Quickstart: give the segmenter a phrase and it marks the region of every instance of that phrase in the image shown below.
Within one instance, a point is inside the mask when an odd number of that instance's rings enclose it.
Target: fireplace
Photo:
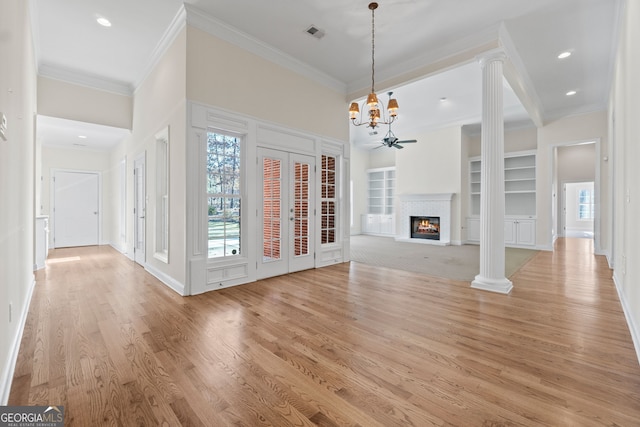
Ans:
[[[444,246],[452,244],[452,201],[454,197],[454,193],[432,193],[430,194],[403,194],[398,196],[399,200],[399,208],[397,212],[399,219],[396,240],[418,244],[424,244]],[[438,237],[432,236],[427,238],[423,235],[418,236],[414,235],[413,230],[412,217],[436,217],[438,220]],[[461,244],[458,240],[455,244]]]
[[[440,240],[440,217],[426,216],[410,216],[410,237],[413,238],[435,240]]]

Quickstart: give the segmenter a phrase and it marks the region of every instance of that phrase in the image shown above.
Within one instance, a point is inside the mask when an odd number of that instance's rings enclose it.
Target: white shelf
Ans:
[[[506,215],[527,216],[536,215],[536,152],[519,152],[506,154],[504,159],[505,211]],[[470,196],[469,215],[476,216],[480,215],[481,175],[481,161],[478,157],[469,160],[469,192]]]
[[[367,214],[362,215],[362,233],[381,235],[395,235],[395,229],[394,203],[395,191],[395,168],[385,168],[371,169],[367,171],[368,185]]]

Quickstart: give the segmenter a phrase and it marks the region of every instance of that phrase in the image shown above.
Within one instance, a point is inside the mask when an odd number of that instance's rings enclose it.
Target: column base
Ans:
[[[472,288],[484,290],[498,293],[507,294],[513,289],[513,285],[511,281],[505,278],[501,279],[492,279],[484,277],[477,275],[471,283]]]

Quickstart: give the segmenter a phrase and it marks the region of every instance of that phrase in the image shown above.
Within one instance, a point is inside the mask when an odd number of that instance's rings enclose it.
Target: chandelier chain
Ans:
[[[375,8],[371,8],[372,14],[372,74],[371,93],[375,92],[374,88],[375,84]]]
[[[388,92],[389,98],[386,108],[384,102],[379,100],[375,92],[375,10],[378,6],[377,2],[372,2],[367,6],[371,12],[371,91],[362,105],[363,113],[359,121],[360,107],[358,102],[351,102],[349,109],[349,117],[352,124],[356,126],[367,125],[367,127],[375,128],[380,124],[390,124],[397,118],[398,103],[395,98],[391,98],[392,92]]]

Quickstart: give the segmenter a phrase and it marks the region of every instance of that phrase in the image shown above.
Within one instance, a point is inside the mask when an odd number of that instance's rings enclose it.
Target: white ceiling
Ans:
[[[87,150],[108,151],[130,134],[130,130],[95,124],[81,122],[40,115],[37,118],[37,134],[45,146],[64,148],[71,148],[83,150]]]
[[[376,14],[376,81],[383,81],[467,49],[497,39],[500,30],[507,33],[526,71],[525,81],[530,83],[531,95],[544,120],[606,108],[611,78],[619,0],[446,0],[380,0]],[[33,0],[36,49],[40,74],[130,94],[146,75],[161,38],[181,8],[181,0]],[[186,5],[209,16],[219,24],[302,64],[344,90],[346,94],[368,88],[371,80],[371,13],[367,6],[370,0],[269,0],[185,0]],[[479,66],[474,62],[404,86],[392,88],[400,104],[400,117],[393,131],[402,139],[410,138],[412,132],[454,124],[477,125],[480,119],[481,79]],[[522,124],[526,112],[506,84],[505,120]],[[326,34],[320,41],[304,32],[311,24]],[[94,20],[99,14],[113,22],[110,28],[100,27]],[[360,129],[352,134],[352,140],[368,140],[368,130]],[[572,51],[572,56],[563,61],[556,58],[564,50]],[[389,88],[376,87],[378,94],[383,95]],[[564,94],[574,89],[578,93],[570,98]],[[46,135],[38,130],[46,145]]]

